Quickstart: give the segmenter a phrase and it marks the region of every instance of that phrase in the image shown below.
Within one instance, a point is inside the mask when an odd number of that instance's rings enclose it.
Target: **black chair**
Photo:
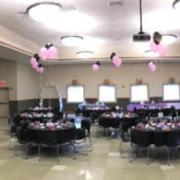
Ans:
[[[134,144],[138,145],[140,147],[148,147],[150,145],[149,140],[149,131],[144,130],[132,129],[131,134],[131,143]]]
[[[63,135],[63,143],[68,143],[72,144],[75,138],[75,128],[73,127],[71,128],[66,128],[62,129]]]
[[[27,129],[21,128],[23,127],[18,126],[16,129],[16,134],[17,142],[21,145],[22,145],[24,149],[26,154],[26,159],[27,157],[27,148],[29,141],[28,143],[27,133]],[[16,154],[16,150],[17,150],[15,146],[15,156]]]
[[[85,129],[86,131],[87,129],[87,134],[90,138],[91,132],[91,123],[90,119],[83,119],[81,123],[81,127]]]
[[[121,137],[123,141],[127,141],[125,140],[129,141],[130,140],[128,135],[127,139],[125,135],[126,134],[127,134],[129,129],[133,126],[134,126],[134,123],[135,119],[134,118],[122,117],[124,118],[120,118],[120,123]]]
[[[179,146],[178,147],[179,142],[178,138],[179,140],[179,130],[175,129],[173,130],[171,130],[167,132],[167,146],[169,149],[170,156],[171,154],[173,155],[177,155],[178,150]],[[173,152],[175,153],[172,153]]]
[[[138,157],[143,150],[147,152],[147,157],[149,157],[149,151],[150,153],[149,148],[150,144],[149,137],[150,134],[149,131],[144,130],[132,129],[131,132],[131,143],[132,147],[134,144],[136,155],[137,153]],[[136,158],[132,160],[129,161],[132,162],[136,159]]]
[[[92,147],[92,143],[91,132],[91,123],[90,119],[83,119],[81,123],[81,128],[85,129],[86,134],[86,138],[88,138],[89,142],[89,147]]]
[[[168,131],[158,130],[154,132],[154,140],[155,148],[159,150],[165,150],[167,154],[168,166],[169,164],[169,149],[167,145],[168,145]]]
[[[85,128],[78,128],[80,129],[75,129],[75,138],[74,143],[76,151],[75,149],[75,151],[79,153],[77,150],[78,149],[76,148],[82,146],[80,147],[84,148],[85,153],[84,151],[82,154],[82,152],[79,154],[87,155],[89,150],[88,147],[87,139],[86,135],[86,131]]]
[[[108,120],[109,127],[115,128],[115,129],[119,128],[120,124],[120,119],[118,118],[112,118],[114,119],[109,119],[109,122]]]
[[[55,147],[56,148],[56,152],[58,160],[59,162],[59,148],[61,140],[64,141],[59,137],[60,135],[59,131],[60,131],[62,130],[57,131],[59,130],[38,130],[38,145],[39,161],[41,156],[41,151],[42,147],[45,147],[43,146],[53,148]]]

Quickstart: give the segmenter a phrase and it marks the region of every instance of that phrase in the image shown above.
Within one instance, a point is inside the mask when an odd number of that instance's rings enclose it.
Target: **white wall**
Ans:
[[[78,79],[81,84],[85,85],[85,98],[97,98],[98,94],[98,85],[102,83],[104,79],[110,79],[112,84],[115,84],[117,87],[117,97],[122,98],[126,98],[130,97],[130,85],[136,83],[136,79],[142,78],[144,83],[148,84],[149,86],[150,97],[157,97],[162,96],[162,87],[163,83],[167,83],[169,78],[170,77],[174,77],[178,83],[180,80],[180,63],[164,63],[160,62],[162,63],[157,64],[157,72],[153,73],[149,71],[147,67],[147,63],[129,63],[123,64],[121,68],[115,68],[110,64],[102,64],[100,72],[93,72],[91,68],[91,64],[67,65],[54,65],[48,67],[43,79],[43,83],[45,84],[49,83],[53,84],[57,84],[60,86],[63,96],[66,97],[66,87],[71,84],[73,79]],[[55,93],[53,97],[57,97]]]
[[[7,81],[8,86],[12,88],[9,92],[10,92],[10,100],[16,100],[17,98],[17,77],[16,75],[17,71],[16,62],[6,60],[1,58],[0,61],[0,80],[4,80]]]
[[[13,89],[10,90],[10,99],[11,101],[18,100],[24,100],[35,99],[39,98],[39,92],[40,80],[40,76],[35,72],[34,72],[29,64],[22,63],[18,63],[13,61],[9,61],[4,59],[0,59],[0,80],[4,80],[7,81],[9,87]]]
[[[151,73],[148,69],[146,63],[136,63],[123,64],[121,68],[115,68],[108,64],[102,64],[99,72],[93,72],[91,68],[91,64],[62,65],[55,65],[46,67],[46,72],[41,76],[34,72],[29,64],[18,63],[11,61],[4,60],[0,59],[0,79],[8,82],[9,86],[13,88],[10,92],[10,100],[24,100],[35,99],[39,98],[39,92],[40,86],[51,84],[58,84],[64,97],[66,97],[66,89],[68,85],[72,84],[72,79],[78,79],[80,83],[85,86],[85,98],[97,98],[98,94],[98,85],[102,83],[104,79],[110,79],[112,84],[115,84],[117,87],[117,98],[126,98],[130,97],[130,85],[136,83],[136,78],[142,78],[144,83],[147,83],[149,86],[150,97],[157,97],[162,96],[162,84],[168,82],[169,77],[174,77],[177,82],[180,82],[180,63],[161,63],[157,65],[157,73]],[[50,91],[45,93],[45,97],[50,98],[57,98],[56,90],[55,92],[52,88]]]
[[[41,79],[40,75],[33,71],[30,65],[31,64],[17,63],[17,100],[21,100],[38,99],[39,97],[39,91]]]

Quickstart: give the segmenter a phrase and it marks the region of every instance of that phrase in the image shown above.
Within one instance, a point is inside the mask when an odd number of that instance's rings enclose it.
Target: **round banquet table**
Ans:
[[[153,144],[157,147],[162,146],[167,146],[171,147],[175,146],[180,145],[180,128],[175,128],[177,129],[163,130],[144,130],[132,129],[131,134],[131,143],[133,143],[142,147],[146,147],[152,144]]]
[[[122,130],[126,132],[127,130],[133,126],[136,126],[137,124],[138,123],[144,121],[144,120],[137,117],[119,117],[105,116],[101,116],[99,119],[99,125],[105,128],[113,127],[114,128],[119,128],[117,127],[121,126]]]
[[[102,114],[106,112],[110,112],[111,111],[110,108],[102,108],[104,109],[98,108],[100,109],[96,108],[98,109],[92,108],[85,108],[85,110],[84,108],[82,112],[83,116],[89,117],[92,116],[98,117]]]
[[[54,144],[61,144],[65,143],[70,142],[74,139],[75,127],[59,128],[50,129],[44,128],[40,128],[28,127],[27,130],[27,139],[30,143],[31,142],[39,144],[45,144],[49,145]]]

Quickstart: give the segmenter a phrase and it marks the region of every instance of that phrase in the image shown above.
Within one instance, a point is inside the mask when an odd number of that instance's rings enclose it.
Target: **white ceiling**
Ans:
[[[0,36],[0,40],[9,42],[12,45],[22,49],[31,54],[38,52],[40,47],[46,44],[47,42],[51,42],[59,48],[59,59],[77,59],[76,51],[83,50],[93,50],[94,54],[93,58],[106,58],[110,56],[111,52],[115,51],[122,57],[145,57],[144,50],[143,52],[144,44],[140,49],[138,43],[132,42],[132,35],[137,33],[139,30],[139,0],[123,0],[121,6],[114,6],[110,7],[109,2],[115,0],[54,0],[54,2],[58,2],[64,6],[71,5],[75,6],[77,10],[92,16],[96,18],[97,26],[94,30],[87,32],[76,33],[76,35],[80,35],[86,38],[94,38],[101,41],[97,41],[93,44],[88,44],[76,48],[64,47],[59,38],[64,35],[70,35],[70,33],[61,32],[60,30],[54,30],[44,25],[34,21],[27,15],[22,14],[19,12],[24,12],[29,5],[40,1],[34,0],[1,0],[0,11],[0,27],[3,31]],[[180,13],[179,15],[173,10],[172,5],[173,0],[142,0],[143,4],[143,27],[144,31],[153,34],[154,31],[158,31],[162,33],[170,33],[175,34],[180,38]],[[169,47],[168,45],[167,57],[175,57],[180,56],[179,46],[180,48],[180,41],[178,37],[177,42]]]

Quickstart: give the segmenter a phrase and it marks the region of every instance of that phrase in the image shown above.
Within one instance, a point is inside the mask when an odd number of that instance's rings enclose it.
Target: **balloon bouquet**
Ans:
[[[42,47],[40,50],[40,56],[37,53],[35,54],[34,55],[30,60],[30,63],[33,69],[38,73],[43,74],[45,70],[43,64],[40,63],[40,58],[41,57],[42,60],[44,61],[48,61],[48,60],[57,58],[58,53],[56,48],[54,47],[52,43],[49,43],[44,46],[46,47]]]
[[[112,64],[117,68],[121,66],[122,64],[122,59],[118,56],[117,56],[115,52],[113,52],[110,57]]]
[[[150,44],[150,45],[152,52],[156,53],[156,55],[157,53],[159,57],[163,57],[166,53],[167,48],[166,47],[166,46],[162,44],[162,34],[161,34],[158,32],[154,32],[153,36],[153,40]],[[151,72],[156,72],[157,68],[155,63],[152,61],[151,60],[148,64],[148,67]]]
[[[117,68],[121,66],[122,64],[122,59],[117,56],[115,52],[113,52],[110,57],[111,61],[115,68],[116,67]],[[100,70],[100,62],[98,61],[92,65],[92,69],[95,73],[96,72]]]
[[[99,61],[98,61],[92,65],[92,68],[94,72],[96,72],[100,70],[100,65],[101,65]]]

